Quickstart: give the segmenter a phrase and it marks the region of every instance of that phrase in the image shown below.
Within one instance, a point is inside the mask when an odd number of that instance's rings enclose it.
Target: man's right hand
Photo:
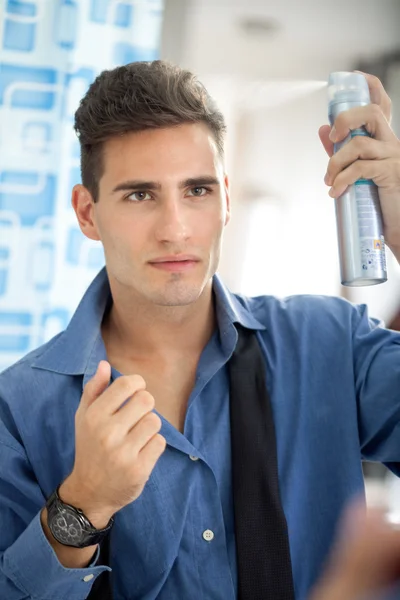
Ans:
[[[104,528],[113,514],[139,497],[157,461],[166,448],[165,440],[159,433],[161,426],[161,420],[153,411],[155,404],[154,398],[146,389],[146,383],[140,375],[122,376],[109,385],[111,368],[108,362],[101,361],[94,376],[85,387],[75,419],[75,459],[73,471],[60,487],[59,494],[63,501],[81,509],[96,528]]]

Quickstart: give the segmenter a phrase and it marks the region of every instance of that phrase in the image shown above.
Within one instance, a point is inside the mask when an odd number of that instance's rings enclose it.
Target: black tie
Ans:
[[[275,430],[270,399],[265,380],[265,362],[255,332],[238,327],[238,343],[229,364],[232,468],[236,542],[237,546],[239,600],[295,600],[286,518],[282,508],[279,489]]]
[[[238,570],[238,600],[295,600],[286,518],[281,505],[279,487],[275,430],[271,404],[265,380],[265,362],[255,332],[238,326],[238,344],[229,362],[232,471]],[[88,596],[89,600],[112,600],[112,590],[110,572],[105,572],[96,579]],[[109,539],[103,541],[98,564],[109,565]]]

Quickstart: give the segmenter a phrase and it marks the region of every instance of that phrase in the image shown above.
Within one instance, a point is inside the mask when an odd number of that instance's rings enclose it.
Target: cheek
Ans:
[[[143,239],[145,235],[143,227],[137,227],[132,223],[130,219],[118,217],[111,215],[102,215],[102,218],[98,220],[97,224],[101,241],[103,244],[105,253],[111,259],[112,256],[118,257],[119,261],[124,255],[135,254],[136,249],[139,252],[144,243]]]
[[[219,212],[215,230],[218,237],[219,238],[222,236],[223,232],[228,220],[228,214],[225,208],[222,208]]]
[[[218,242],[222,234],[224,227],[224,215],[214,215],[212,219],[210,218],[197,219],[193,225],[192,232],[193,238],[206,242],[210,243],[214,242]]]
[[[128,215],[123,212],[125,211],[108,211],[98,215],[97,223],[100,233],[106,238],[119,240],[118,238],[124,239],[128,236],[129,232],[133,232],[135,229],[135,221]]]
[[[222,202],[215,206],[211,207],[206,213],[201,221],[201,226],[203,230],[207,232],[210,236],[218,236],[223,229],[226,223],[227,212],[225,207]],[[199,225],[198,220],[196,225]]]

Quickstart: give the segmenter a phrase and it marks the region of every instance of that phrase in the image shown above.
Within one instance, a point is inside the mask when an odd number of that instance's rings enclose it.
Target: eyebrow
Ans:
[[[161,186],[160,182],[140,180],[131,180],[129,181],[122,182],[113,188],[112,192],[135,190],[160,190]],[[207,185],[219,185],[220,183],[218,179],[212,176],[206,175],[190,178],[183,181],[179,182],[178,187],[182,189],[189,187],[199,187]]]

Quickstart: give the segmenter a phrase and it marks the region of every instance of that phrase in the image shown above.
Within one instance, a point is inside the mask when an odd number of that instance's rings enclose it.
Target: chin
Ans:
[[[148,297],[155,304],[162,306],[187,306],[196,302],[204,291],[205,285],[204,283],[197,283],[179,282],[179,285],[175,285],[164,287],[164,289],[153,290]]]

